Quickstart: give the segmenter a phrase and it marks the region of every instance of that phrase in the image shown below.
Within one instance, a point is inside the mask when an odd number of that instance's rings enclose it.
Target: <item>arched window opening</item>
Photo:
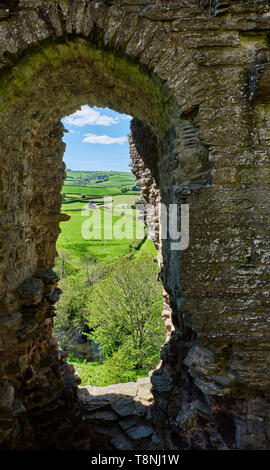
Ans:
[[[153,242],[147,237],[146,227],[136,208],[136,202],[140,201],[141,192],[130,169],[129,147],[130,116],[118,113],[110,109],[83,106],[73,114],[65,117],[62,121],[66,131],[63,139],[66,145],[64,159],[66,166],[66,176],[62,191],[62,211],[69,220],[61,223],[61,233],[57,242],[58,256],[55,269],[60,278],[61,297],[57,305],[54,333],[60,347],[68,353],[68,361],[72,363],[79,374],[83,385],[105,386],[115,383],[134,381],[149,374],[160,362],[160,348],[165,340],[164,322],[161,317],[163,299],[161,282],[157,282],[158,266],[154,261],[157,252]]]

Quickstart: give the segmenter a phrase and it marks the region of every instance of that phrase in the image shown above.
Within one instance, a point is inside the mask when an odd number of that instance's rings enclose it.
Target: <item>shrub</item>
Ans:
[[[133,370],[136,366],[136,362],[127,356],[125,352],[120,347],[113,355],[104,362],[103,369],[104,376],[108,384],[115,383],[120,383],[125,382],[132,381],[136,375]]]

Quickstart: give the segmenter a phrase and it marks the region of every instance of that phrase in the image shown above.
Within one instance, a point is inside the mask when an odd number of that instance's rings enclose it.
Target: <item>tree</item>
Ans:
[[[59,303],[57,305],[57,313],[54,324],[56,332],[61,330],[64,334],[66,339],[71,338],[74,334],[75,331],[80,333],[84,331],[86,326],[86,317],[89,294],[89,290],[86,285],[78,280],[68,279],[62,282],[61,286],[63,290]]]
[[[120,190],[122,194],[123,192],[123,194],[127,192],[128,192],[129,189],[127,187],[122,187]]]
[[[66,267],[67,261],[68,261],[70,257],[70,253],[68,251],[64,250],[59,250],[58,252],[58,256],[60,261],[61,271],[60,269],[60,274],[61,278],[64,278],[66,273]]]
[[[98,260],[89,254],[87,254],[83,259],[83,263],[85,266],[85,272],[87,284],[90,289],[92,287],[94,283],[103,278],[104,278],[106,268],[102,265],[98,264]]]
[[[161,318],[162,306],[162,287],[156,279],[157,273],[157,267],[151,255],[146,255],[137,259],[127,259],[119,261],[109,273],[105,279],[94,285],[90,298],[87,320],[88,325],[92,332],[90,336],[99,346],[105,357],[110,357],[121,348],[126,353],[128,358],[136,363],[137,368],[145,367],[149,369],[156,366],[159,361],[159,350],[165,339],[164,323]]]

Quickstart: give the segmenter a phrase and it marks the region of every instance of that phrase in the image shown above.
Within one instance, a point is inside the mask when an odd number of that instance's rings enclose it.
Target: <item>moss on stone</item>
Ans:
[[[263,46],[268,48],[270,44],[270,40],[269,33],[267,32],[262,32],[244,31],[246,32],[241,32],[239,33],[240,41],[241,46],[249,49],[254,49],[254,46],[259,47],[259,46]]]
[[[159,112],[158,120],[159,127],[164,132],[168,129],[169,103],[169,97],[165,90],[161,89],[161,85],[157,80],[153,79],[144,67],[125,58],[115,54],[111,51],[95,47],[87,40],[80,38],[76,38],[59,43],[45,42],[41,47],[30,50],[20,58],[14,66],[3,71],[0,77],[0,110],[4,111],[9,104],[14,101],[19,94],[30,86],[33,86],[36,77],[45,67],[52,67],[57,70],[66,62],[73,59],[85,59],[97,66],[106,73],[126,84],[127,89],[136,89],[137,93],[142,93],[148,100],[150,106],[155,106]]]

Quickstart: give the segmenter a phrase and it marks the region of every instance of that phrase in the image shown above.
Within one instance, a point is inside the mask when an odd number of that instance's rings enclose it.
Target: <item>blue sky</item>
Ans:
[[[67,168],[72,170],[131,171],[128,165],[130,161],[127,134],[130,133],[130,123],[131,117],[123,114],[120,114],[108,108],[103,109],[95,107],[84,106],[79,109],[73,115],[65,117],[62,121],[65,127],[69,132],[64,134],[63,140],[66,144],[66,149],[64,159]]]

